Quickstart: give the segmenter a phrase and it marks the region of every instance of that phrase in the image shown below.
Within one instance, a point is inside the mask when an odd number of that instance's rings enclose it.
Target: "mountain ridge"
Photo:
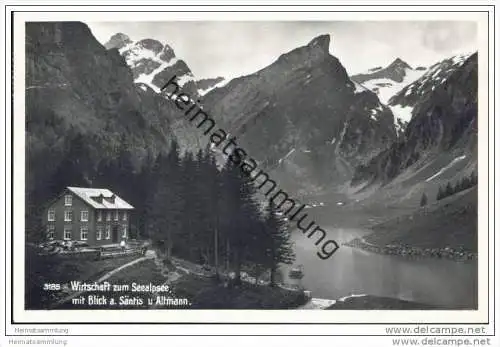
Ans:
[[[117,33],[110,38],[104,45],[108,50],[117,49],[124,58],[131,69],[133,73],[135,83],[145,84],[155,92],[160,94],[160,90],[173,75],[177,76],[179,85],[193,96],[193,98],[198,98],[223,81],[223,77],[208,78],[197,80],[186,62],[176,56],[174,49],[169,45],[161,42],[155,39],[148,38],[137,41],[133,41],[125,34],[121,33]]]
[[[393,116],[389,108],[380,103],[376,95],[367,89],[359,88],[349,78],[347,72],[338,59],[329,53],[330,35],[320,35],[304,45],[281,55],[270,65],[252,74],[233,79],[224,86],[211,91],[204,96],[203,103],[207,110],[222,123],[226,130],[240,139],[242,144],[251,151],[258,160],[274,170],[281,178],[292,186],[301,180],[307,187],[305,191],[322,187],[329,182],[346,180],[353,164],[362,162],[382,148],[386,148],[396,137]],[[309,169],[313,178],[303,176]]]
[[[425,69],[414,69],[407,63],[399,58],[397,58],[384,68],[379,67],[368,70],[366,73],[356,74],[350,77],[353,81],[372,91],[377,94],[382,103],[390,107],[395,117],[395,125],[400,137],[404,131],[404,129],[411,117],[409,114],[399,107],[390,104],[389,100],[401,90],[409,84],[424,75]]]
[[[203,80],[193,89],[182,89],[193,97],[200,96],[202,107],[253,157],[286,188],[300,195],[310,195],[330,191],[340,191],[350,184],[355,187],[376,182],[386,185],[408,176],[416,182],[415,174],[406,174],[414,169],[421,170],[419,182],[438,180],[440,170],[451,165],[441,177],[460,170],[475,170],[477,142],[473,134],[477,118],[477,69],[470,57],[462,61],[453,60],[448,69],[437,69],[437,63],[423,74],[436,77],[424,83],[414,81],[397,94],[398,98],[406,95],[412,84],[412,95],[419,101],[414,105],[415,115],[401,137],[397,135],[391,105],[385,105],[377,94],[350,78],[341,61],[329,53],[330,35],[320,35],[304,45],[282,54],[266,67],[254,73],[227,81],[221,78]],[[159,82],[137,80],[139,75],[150,74],[163,64],[177,60],[172,48],[150,38],[134,42],[123,34],[114,35],[107,49],[97,42],[87,27],[72,23],[42,24],[28,27],[26,40],[27,102],[27,147],[31,153],[28,160],[38,174],[29,176],[30,188],[36,176],[47,177],[65,154],[64,141],[56,141],[57,136],[69,141],[76,133],[88,141],[94,160],[93,165],[116,152],[125,138],[137,166],[151,152],[168,151],[170,140],[177,139],[183,152],[205,147],[192,125],[185,119],[172,101],[157,93]],[[389,66],[398,71],[407,70],[410,65],[396,58]],[[142,60],[146,51],[158,64],[131,64]],[[206,94],[189,94],[202,87]],[[425,97],[419,99],[419,90],[426,90]],[[40,162],[37,157],[49,158]]]
[[[414,70],[411,66],[400,58],[398,57],[387,66],[385,68],[381,67],[377,67],[369,70],[365,73],[361,73],[352,75],[351,78],[354,81],[362,84],[368,80],[373,79],[383,78],[387,78],[399,83],[403,82],[404,78],[406,74],[406,70]]]
[[[387,150],[375,157],[365,166],[361,166],[357,168],[352,181],[353,185],[365,181],[369,182],[378,181],[387,183],[412,166],[428,164],[448,153],[456,153],[454,157],[465,155],[472,166],[477,168],[477,135],[476,131],[477,125],[477,52],[460,61],[459,66],[448,70],[436,69],[443,64],[436,64],[429,71],[430,76],[438,76],[440,84],[432,83],[432,87],[425,89],[425,94],[416,92],[421,98],[415,98],[413,116],[405,131],[404,137],[394,144]],[[417,81],[402,90],[399,95],[406,95],[409,89],[426,84]],[[423,76],[423,82],[428,81],[428,76]]]

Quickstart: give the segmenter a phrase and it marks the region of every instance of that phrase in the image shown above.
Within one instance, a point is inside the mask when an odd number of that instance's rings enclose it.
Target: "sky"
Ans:
[[[306,21],[294,22],[265,22],[261,21],[247,22],[201,22],[172,21],[168,22],[86,22],[94,35],[103,45],[114,34],[121,32],[127,35],[134,41],[149,38],[168,44],[174,49],[176,56],[186,62],[197,78],[223,77],[232,78],[252,73],[269,65],[281,55],[297,47],[305,45],[315,37],[324,34],[331,34],[330,53],[338,58],[350,75],[362,72],[374,67],[387,65],[399,57],[412,66],[428,66],[453,55],[477,50],[477,30],[475,22],[457,21],[341,21],[319,22]]]

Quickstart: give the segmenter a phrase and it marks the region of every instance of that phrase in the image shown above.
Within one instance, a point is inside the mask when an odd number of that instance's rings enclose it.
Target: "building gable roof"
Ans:
[[[89,188],[75,187],[67,187],[67,189],[76,195],[83,200],[88,204],[93,207],[97,209],[134,209],[134,207],[108,189]]]

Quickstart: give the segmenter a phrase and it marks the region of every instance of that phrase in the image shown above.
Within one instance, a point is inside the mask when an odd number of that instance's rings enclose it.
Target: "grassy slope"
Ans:
[[[364,238],[367,242],[381,246],[389,244],[404,244],[421,248],[439,248],[443,247],[460,248],[473,252],[477,252],[477,187],[450,196],[421,209],[409,215],[398,217],[373,227],[374,233]]]

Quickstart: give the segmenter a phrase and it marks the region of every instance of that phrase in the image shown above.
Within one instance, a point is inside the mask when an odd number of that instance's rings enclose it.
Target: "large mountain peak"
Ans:
[[[217,118],[223,128],[238,138],[239,144],[278,179],[281,185],[305,194],[349,181],[352,167],[367,160],[390,146],[396,137],[393,116],[390,110],[382,105],[374,93],[353,84],[340,61],[329,53],[330,35],[320,35],[307,44],[283,54],[270,65],[253,74],[234,79],[224,86],[211,91],[203,97],[203,107]]]
[[[348,79],[347,73],[341,65],[336,57],[332,56],[329,52],[330,38],[330,34],[324,34],[314,38],[307,44],[294,49],[281,55],[271,66],[276,68],[271,70],[279,74],[286,73],[293,71],[306,69],[310,70],[319,69],[328,69],[328,72],[336,76],[341,80],[346,78]]]
[[[412,69],[412,67],[407,63],[400,58],[398,57],[386,68],[389,69],[395,69],[399,68],[406,69]]]
[[[357,74],[351,77],[354,81],[359,83],[363,83],[370,80],[375,80],[386,79],[391,80],[398,83],[401,83],[409,73],[413,71],[413,68],[407,63],[400,58],[396,58],[394,61],[384,68],[377,68],[371,69],[364,73]]]
[[[326,53],[328,53],[330,44],[330,35],[328,34],[324,34],[314,38],[314,39],[309,42],[307,46],[310,47],[317,47],[319,48]]]
[[[405,111],[409,114],[409,122],[403,136],[397,144],[373,159],[366,165],[357,167],[353,180],[355,184],[364,181],[375,181],[389,182],[408,169],[408,174],[400,179],[424,180],[428,183],[438,177],[452,177],[466,167],[473,169],[477,163],[477,140],[476,136],[477,118],[477,72],[478,68],[477,55],[464,54],[452,57],[435,64],[421,77],[405,87],[388,101],[394,113]]]
[[[105,46],[108,49],[117,48],[129,67],[132,71],[135,83],[139,85],[144,89],[148,87],[157,93],[159,93],[161,87],[173,76],[177,76],[177,83],[183,87],[187,92],[195,97],[206,93],[210,90],[219,86],[224,79],[221,77],[196,81],[191,70],[186,62],[176,56],[172,47],[155,39],[147,38],[134,42],[126,35],[121,32],[112,36]]]
[[[398,57],[385,67],[379,67],[373,68],[364,73],[358,74],[350,77],[352,80],[363,85],[366,88],[376,93],[383,104],[392,104],[388,101],[409,84],[421,77],[425,73],[426,69],[421,67],[417,69],[413,69],[407,62]],[[410,116],[407,111],[400,108],[397,108],[392,110],[395,116],[396,127],[400,128],[400,119],[403,123],[409,121]]]

